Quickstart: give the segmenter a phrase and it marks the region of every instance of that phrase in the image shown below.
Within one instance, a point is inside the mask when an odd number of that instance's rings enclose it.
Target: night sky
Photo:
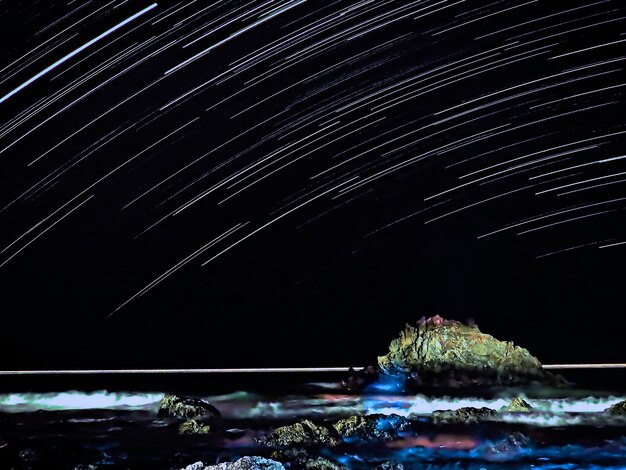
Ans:
[[[461,320],[474,319],[482,330],[526,347],[544,362],[625,361],[623,328],[626,249],[626,73],[626,6],[622,0],[583,1],[361,0],[178,1],[102,0],[4,0],[0,2],[0,308],[0,368],[296,366],[335,366],[372,364],[405,323],[436,314]]]

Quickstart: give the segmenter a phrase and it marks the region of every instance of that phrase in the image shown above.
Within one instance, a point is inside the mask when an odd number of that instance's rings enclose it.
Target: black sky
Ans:
[[[0,367],[180,367],[345,365],[371,363],[404,324],[433,313],[462,320],[473,317],[484,331],[525,346],[545,362],[624,361],[623,334],[617,326],[624,311],[626,128],[624,102],[626,51],[626,7],[619,1],[328,1],[278,0],[265,2],[23,1],[0,2],[0,67],[0,309],[3,317]]]

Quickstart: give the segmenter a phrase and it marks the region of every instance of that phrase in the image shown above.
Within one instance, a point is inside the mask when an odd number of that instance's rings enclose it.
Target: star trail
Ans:
[[[608,271],[623,268],[626,238],[626,126],[624,102],[626,53],[626,6],[618,0],[582,1],[361,0],[171,1],[0,1],[0,278],[6,293],[4,315],[15,315],[16,332],[31,321],[80,335],[100,324],[108,337],[122,325],[137,329],[172,315],[227,329],[238,326],[237,315],[258,312],[245,336],[249,342],[275,309],[275,323],[288,322],[288,312],[302,318],[302,329],[310,329],[317,311],[325,326],[303,336],[307,343],[336,327],[338,338],[346,335],[355,319],[374,318],[390,296],[400,319],[421,308],[463,316],[464,294],[469,316],[479,317],[479,297],[496,311],[516,297],[511,316],[527,310],[532,318],[587,318],[592,304],[602,298],[604,309],[623,301],[615,280],[607,285]],[[523,289],[538,289],[531,279],[543,279],[543,293],[535,297]],[[578,270],[581,278],[571,285],[566,279],[570,270]],[[369,335],[350,340],[357,351]],[[274,326],[276,336],[292,326]],[[492,330],[508,323],[501,317]],[[571,334],[585,334],[582,325]]]

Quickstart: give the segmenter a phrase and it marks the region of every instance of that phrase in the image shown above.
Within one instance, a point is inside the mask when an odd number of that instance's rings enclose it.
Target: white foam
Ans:
[[[7,412],[26,412],[40,410],[72,410],[95,409],[149,409],[156,408],[163,397],[163,393],[142,393],[108,392],[103,390],[90,393],[75,391],[48,393],[13,393],[0,395],[0,410]]]

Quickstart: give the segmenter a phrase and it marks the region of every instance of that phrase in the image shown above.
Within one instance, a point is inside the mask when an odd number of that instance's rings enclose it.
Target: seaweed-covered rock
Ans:
[[[495,410],[485,407],[479,408],[469,407],[465,407],[454,410],[437,410],[432,412],[432,419],[434,424],[466,423],[477,423],[477,422],[493,420],[497,417],[497,413]]]
[[[211,429],[210,425],[201,421],[195,419],[191,419],[184,422],[180,424],[178,429],[180,434],[204,434],[209,433]]]
[[[219,411],[212,405],[199,399],[166,394],[162,400],[158,412],[158,416],[167,416],[191,419],[201,418],[206,419],[212,419],[221,417]]]
[[[613,405],[606,410],[604,410],[610,414],[620,416],[625,416],[626,418],[626,400],[624,400]]]
[[[343,441],[334,427],[324,424],[316,424],[309,420],[305,420],[294,424],[280,427],[275,429],[272,433],[267,436],[260,438],[259,441],[269,446],[304,446],[319,445],[332,446],[337,445]]]
[[[397,438],[397,433],[409,429],[411,424],[409,420],[403,417],[393,414],[388,416],[380,414],[372,414],[364,416],[352,416],[338,421],[333,426],[342,437],[347,438],[356,437],[362,439],[368,439],[389,440]]]
[[[383,374],[409,376],[416,383],[430,383],[434,380],[446,380],[443,385],[460,382],[461,385],[522,384],[534,381],[556,385],[560,382],[558,378],[543,370],[540,362],[525,349],[515,345],[511,342],[501,341],[480,331],[476,325],[466,325],[456,321],[446,320],[438,316],[427,319],[421,319],[416,326],[408,325],[398,338],[391,342],[388,355],[378,357],[378,367]]]
[[[226,462],[215,465],[206,465],[201,462],[197,462],[186,467],[181,470],[286,470],[280,462],[256,456],[250,457],[247,456],[233,462]]]
[[[521,398],[519,397],[514,399],[508,404],[500,409],[501,412],[529,412],[535,410],[531,405]]]

